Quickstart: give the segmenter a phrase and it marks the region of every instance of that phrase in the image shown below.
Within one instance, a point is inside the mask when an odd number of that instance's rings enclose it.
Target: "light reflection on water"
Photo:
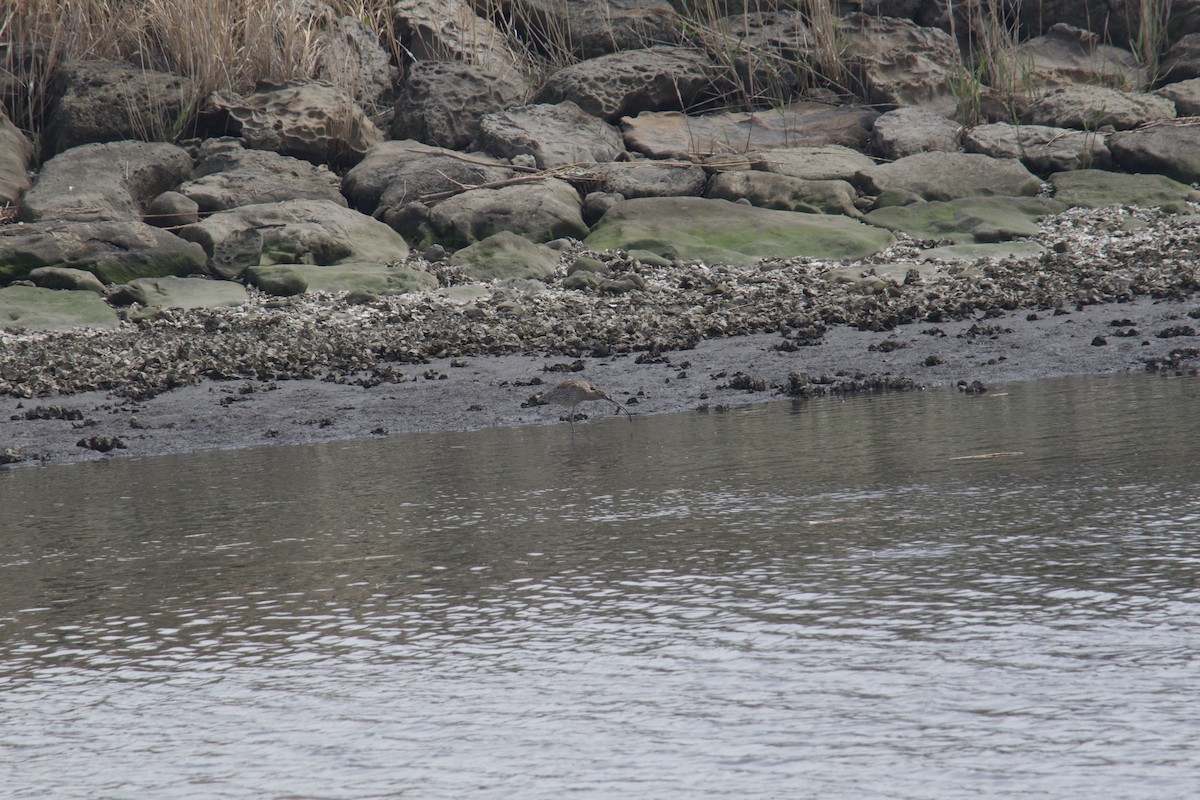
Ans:
[[[572,436],[560,426],[219,453],[0,473],[6,528],[0,571],[0,783],[15,798],[556,797],[1047,797],[1102,792],[1106,798],[1186,796],[1196,788],[1200,650],[1200,466],[1196,440],[1197,382],[1128,378],[1044,382],[974,399],[942,392],[587,424]]]

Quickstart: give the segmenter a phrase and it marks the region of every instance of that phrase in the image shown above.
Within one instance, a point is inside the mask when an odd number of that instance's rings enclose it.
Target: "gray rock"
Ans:
[[[525,53],[513,46],[511,40],[491,21],[475,13],[468,2],[461,0],[396,0],[390,3],[392,19],[405,49],[415,62],[434,61],[461,62],[476,64],[495,71],[516,68],[524,74],[531,73]]]
[[[1045,35],[1032,38],[1017,46],[1010,62],[1016,89],[1025,84],[1036,89],[1077,84],[1097,85],[1136,91],[1142,90],[1146,84],[1146,74],[1135,56],[1127,50],[1100,43],[1097,35],[1062,23],[1051,26]]]
[[[1130,129],[1154,121],[1173,119],[1176,114],[1174,103],[1166,98],[1150,94],[1133,94],[1101,86],[1070,86],[1053,89],[1028,107],[1024,115],[1024,122],[1037,125],[1092,131],[1108,126],[1120,130]]]
[[[119,62],[96,60],[66,61],[56,76],[64,88],[43,128],[47,135],[47,153],[58,153],[83,144],[129,140],[168,141],[181,132],[182,125],[190,116],[198,89],[193,81],[179,76]]]
[[[1192,78],[1164,86],[1156,92],[1156,94],[1174,103],[1178,116],[1195,116],[1200,115],[1200,78]]]
[[[869,108],[850,106],[831,106],[823,103],[797,102],[776,110],[752,112],[729,112],[692,116],[677,112],[647,112],[622,120],[626,146],[632,151],[640,152],[654,158],[693,158],[720,154],[753,152],[761,149],[836,144],[862,151],[866,149],[872,125],[879,113]]]
[[[956,262],[975,262],[981,259],[1006,259],[1029,260],[1036,259],[1045,252],[1045,248],[1036,242],[1022,239],[1015,239],[1010,241],[968,244],[954,244],[921,250],[917,256],[923,261]]]
[[[660,162],[640,160],[592,165],[588,167],[588,173],[600,177],[603,190],[610,193],[620,194],[623,198],[681,196],[697,196],[703,194],[707,180],[707,173],[699,166],[678,162]]]
[[[486,114],[523,105],[530,90],[517,70],[495,70],[488,67],[459,62],[417,62],[412,65],[403,90],[395,104],[391,133],[393,139],[411,139],[451,149],[465,149],[479,137],[480,119]]]
[[[1141,129],[1115,133],[1109,137],[1108,144],[1114,160],[1118,165],[1129,172],[1142,173],[1146,172],[1164,175],[1183,183],[1192,183],[1200,181],[1200,126],[1181,121],[1172,123],[1162,123]]]
[[[198,223],[180,229],[177,234],[184,239],[199,243],[208,255],[208,273],[216,277],[228,279],[238,278],[250,266],[281,264],[333,265],[352,262],[384,265],[407,258],[409,249],[403,238],[385,224],[362,214],[327,201],[298,200],[276,203],[251,205],[216,213]]]
[[[862,216],[855,205],[856,193],[853,187],[845,181],[815,181],[758,171],[733,171],[714,175],[708,186],[705,197],[734,201],[746,198],[755,207],[818,214],[843,214],[853,217]]]
[[[1186,80],[1200,78],[1200,32],[1189,32],[1172,45],[1163,56],[1160,63],[1160,85],[1175,83]]]
[[[930,152],[908,156],[891,163],[877,165],[861,171],[857,177],[857,184],[868,194],[886,196],[880,199],[886,205],[897,205],[916,200],[936,201],[975,196],[1032,196],[1038,193],[1042,183],[1018,161],[1011,159],[995,159],[979,154]]]
[[[320,164],[351,165],[361,160],[369,149],[383,140],[382,135],[353,99],[342,89],[318,81],[298,81],[283,85],[262,85],[259,91],[244,97],[228,91],[214,92],[209,98],[209,106],[206,110],[206,128],[211,132],[241,137],[248,148],[272,151]]]
[[[317,40],[314,50],[316,54],[312,74],[345,89],[356,102],[365,109],[374,109],[388,102],[394,95],[394,87],[399,71],[392,63],[391,57],[381,44],[378,35],[359,19],[348,14],[338,14],[331,4],[318,0],[310,0],[302,4],[309,13],[302,18],[308,26],[306,32]],[[301,1],[292,6],[302,6]]]
[[[347,203],[340,190],[340,179],[323,165],[318,166],[307,161],[264,150],[246,150],[239,140],[230,138],[209,139],[201,145],[198,163],[193,172],[193,179],[180,185],[177,191],[194,201],[202,212],[209,213],[247,205],[294,200],[323,200],[343,205]]]
[[[518,278],[545,281],[554,276],[559,264],[559,255],[555,250],[508,231],[502,231],[455,252],[450,258],[449,264],[463,268],[465,273],[474,280],[483,281]]]
[[[512,0],[510,5],[514,18],[528,20],[529,35],[547,52],[555,52],[565,41],[572,54],[585,60],[616,51],[643,48],[652,43],[670,43],[678,41],[682,36],[679,17],[669,4],[656,0],[573,0],[569,3],[558,0]]]
[[[84,270],[65,267],[47,266],[33,269],[28,273],[28,279],[39,287],[49,289],[84,291],[91,291],[102,296],[106,295],[105,285],[91,272]]]
[[[29,222],[48,220],[64,221],[129,220],[141,219],[146,203],[163,192],[174,187],[191,175],[192,161],[187,152],[171,144],[127,141],[84,145],[59,154],[44,164],[36,182],[23,199],[19,219]]]
[[[920,108],[910,107],[895,109],[880,116],[875,122],[872,133],[871,144],[873,152],[883,159],[894,160],[923,152],[956,152],[960,145],[962,126],[943,115]]]
[[[445,154],[446,150],[412,140],[382,142],[371,149],[362,160],[345,174],[342,180],[342,192],[356,209],[364,213],[371,213],[376,207],[383,192],[406,161]]]
[[[839,145],[825,145],[809,147],[784,147],[748,154],[752,169],[812,181],[828,181],[833,180],[852,181],[859,171],[872,167],[875,163],[872,159],[858,151]]]
[[[610,208],[626,199],[622,194],[595,191],[589,193],[584,197],[582,209],[582,217],[585,223],[590,229]]]
[[[538,243],[562,237],[583,238],[589,232],[581,217],[581,200],[573,186],[559,179],[548,179],[539,183],[514,185],[498,189],[481,189],[464,192],[439,203],[431,209],[430,224],[442,243],[448,247],[463,247],[503,231],[510,231]]]
[[[1161,175],[1115,173],[1102,170],[1080,170],[1052,175],[1050,180],[1055,190],[1055,199],[1069,206],[1096,208],[1112,205],[1159,208],[1169,213],[1184,214],[1193,213],[1189,203],[1200,201],[1200,193],[1191,187]]]
[[[958,49],[952,37],[941,29],[921,27],[908,20],[854,13],[840,19],[837,30],[844,43],[843,57],[851,71],[862,84],[864,96],[872,103],[895,106],[916,105],[948,115],[954,113],[958,101],[951,90],[953,79],[962,70]]]
[[[199,220],[199,205],[193,200],[185,195],[175,191],[168,191],[160,194],[151,200],[146,207],[145,221],[160,228],[170,228],[194,223]]]
[[[60,266],[89,271],[106,283],[124,283],[137,278],[198,273],[205,269],[205,257],[202,249],[160,229],[135,220],[104,220],[92,222],[45,222],[0,227],[0,284],[24,278],[34,269],[45,266]]]
[[[1111,167],[1112,159],[1103,134],[1038,125],[1013,125],[1005,123],[995,123],[970,129],[963,135],[963,146],[967,152],[978,153],[1001,159],[1018,159],[1031,170],[1040,174],[1090,168],[1105,169]]]
[[[246,289],[242,284],[231,281],[206,279],[202,277],[180,277],[168,276],[160,278],[142,278],[131,281],[123,287],[135,301],[145,306],[188,309],[197,308],[237,307],[242,305],[249,299]]]
[[[747,93],[754,97],[777,98],[792,97],[810,75],[818,42],[800,11],[778,10],[774,11],[752,11],[721,18],[710,32],[706,32],[710,50],[726,54]]]
[[[533,156],[539,169],[582,162],[615,160],[625,152],[621,133],[603,120],[586,112],[573,102],[563,102],[555,105],[539,104],[486,114],[480,123],[480,147],[493,155],[509,158],[525,154]]]
[[[917,239],[945,239],[959,244],[970,243],[988,243],[1034,236],[1039,233],[1038,220],[1044,216],[1062,211],[1065,207],[1060,203],[1042,198],[1022,197],[962,197],[948,201],[919,202],[907,205],[877,209],[866,215],[865,221],[895,231],[903,231]]]
[[[539,103],[576,102],[585,112],[610,121],[642,112],[688,108],[712,88],[714,65],[704,52],[682,47],[659,46],[642,49],[617,52],[568,66],[552,74],[533,99]]]
[[[490,159],[466,158],[455,155],[436,155],[425,158],[405,160],[392,171],[392,176],[380,197],[379,206],[380,213],[440,193],[455,192],[464,188],[501,181],[513,177],[513,171]]]
[[[28,172],[32,159],[33,151],[32,144],[9,119],[0,106],[0,208],[6,204],[15,204],[31,184]]]
[[[280,296],[289,296],[311,292],[349,292],[374,295],[393,295],[435,289],[438,281],[427,272],[408,266],[388,266],[375,263],[349,262],[335,265],[288,264],[254,266],[247,269],[246,278],[250,284],[269,294]]]
[[[895,241],[888,232],[839,215],[801,214],[757,208],[720,200],[697,198],[641,198],[620,203],[609,211],[586,240],[587,247],[596,250],[608,249],[645,250],[665,258],[740,265],[752,264],[765,257],[859,258],[877,252]]]
[[[93,291],[66,291],[24,286],[11,286],[0,290],[0,319],[7,328],[31,330],[54,330],[84,327],[104,329],[119,328],[119,320],[115,310]]]

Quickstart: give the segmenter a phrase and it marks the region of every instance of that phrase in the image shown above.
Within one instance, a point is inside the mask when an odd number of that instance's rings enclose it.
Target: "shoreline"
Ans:
[[[1147,363],[1164,363],[1174,351],[1200,344],[1196,337],[1158,337],[1158,333],[1180,327],[1196,302],[1142,297],[1131,302],[1093,305],[1058,315],[1024,310],[939,323],[913,322],[887,331],[860,330],[847,325],[828,328],[820,344],[780,352],[778,333],[703,340],[690,350],[575,359],[563,355],[531,354],[430,359],[406,382],[368,386],[309,379],[269,381],[245,380],[206,381],[137,400],[100,390],[38,398],[0,397],[0,447],[20,450],[20,465],[61,464],[118,457],[142,457],[266,445],[286,445],[341,441],[411,432],[464,431],[493,427],[565,422],[565,408],[530,405],[529,400],[571,375],[589,380],[640,415],[723,408],[783,399],[796,387],[792,373],[811,375],[813,391],[882,380],[884,384],[922,389],[979,381],[983,386],[1072,375],[1126,374],[1147,371]],[[595,421],[611,413],[606,404],[585,404],[578,409]],[[122,445],[103,453],[77,444],[93,436],[95,445],[119,440]],[[1193,372],[1200,361],[1193,356],[1180,366]],[[577,426],[577,435],[587,435],[587,423]],[[584,363],[582,371],[568,372],[577,361]],[[1133,329],[1138,335],[1113,335]],[[1100,336],[1107,344],[1092,344]]]

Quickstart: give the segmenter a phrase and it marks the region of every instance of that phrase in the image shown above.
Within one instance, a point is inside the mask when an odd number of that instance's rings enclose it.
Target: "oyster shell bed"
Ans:
[[[653,267],[618,252],[591,254],[641,288],[617,295],[562,289],[566,266],[586,250],[577,244],[564,254],[558,277],[543,291],[528,293],[492,284],[483,296],[463,301],[435,292],[361,299],[338,295],[305,295],[283,300],[258,294],[240,308],[167,310],[113,330],[78,330],[30,333],[0,332],[0,393],[23,398],[99,390],[139,400],[207,379],[316,379],[365,385],[408,380],[398,368],[436,358],[538,352],[574,357],[688,350],[702,339],[775,332],[796,346],[817,343],[827,326],[850,325],[869,330],[889,330],[904,323],[933,322],[1016,309],[1051,309],[1127,301],[1139,296],[1185,300],[1200,287],[1200,217],[1117,208],[1069,211],[1043,220],[1038,241],[1048,249],[1037,259],[988,260],[940,267],[930,276],[909,268],[903,282],[872,274],[872,269],[916,262],[918,251],[933,244],[905,239],[876,256],[855,262],[826,262],[807,259],[769,259],[748,268],[685,262]]]

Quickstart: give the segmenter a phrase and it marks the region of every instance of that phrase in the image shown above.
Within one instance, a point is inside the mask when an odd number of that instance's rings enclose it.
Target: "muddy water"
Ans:
[[[1195,792],[1200,768],[1200,381],[1141,377],[1055,381],[1002,387],[978,399],[942,392],[754,407],[727,413],[605,419],[577,427],[551,426],[14,470],[0,473],[0,796],[19,798],[562,798],[740,798],[1183,797]]]

